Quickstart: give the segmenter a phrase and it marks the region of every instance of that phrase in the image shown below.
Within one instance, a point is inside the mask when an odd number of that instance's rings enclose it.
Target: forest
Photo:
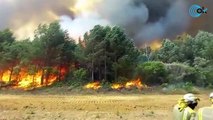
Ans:
[[[100,84],[111,84],[115,83],[122,84],[130,80],[139,79],[144,85],[153,86],[172,86],[179,87],[196,86],[213,88],[213,34],[203,31],[199,31],[194,37],[185,33],[173,39],[165,39],[161,41],[159,48],[155,49],[148,45],[139,46],[135,45],[134,41],[126,34],[124,30],[117,26],[103,26],[97,25],[76,42],[74,39],[70,38],[67,31],[62,30],[58,22],[54,22],[49,24],[39,25],[35,32],[33,40],[29,39],[21,40],[17,41],[11,30],[7,29],[0,31],[0,87],[27,88],[36,88],[50,85],[54,85],[53,83],[63,82],[63,84],[78,86],[82,86],[88,83],[95,82],[100,82]]]

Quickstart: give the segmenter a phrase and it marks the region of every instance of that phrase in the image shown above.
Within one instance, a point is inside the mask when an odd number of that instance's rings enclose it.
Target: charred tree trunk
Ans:
[[[1,69],[0,74],[0,81],[2,81],[3,75],[3,71]]]
[[[9,76],[9,82],[11,82],[13,71],[14,70],[12,66],[12,68]]]
[[[47,87],[49,80],[48,82],[50,75],[50,71],[48,69],[47,72],[45,74],[45,84]]]
[[[64,65],[60,64],[58,75],[58,80],[57,78],[58,81],[62,80],[62,70],[63,66]]]
[[[17,73],[16,76],[15,80],[17,81],[21,81],[21,78],[19,73]]]
[[[115,64],[115,70],[114,79],[117,80],[117,75],[118,77],[117,73],[118,75],[117,66],[117,58],[115,56],[115,62],[116,66]]]
[[[98,75],[98,79],[101,80],[102,80],[102,75],[101,74],[102,70],[101,72],[101,66],[99,61]]]
[[[42,68],[42,72],[41,79],[41,85],[45,84],[44,83],[44,76],[45,72],[44,68]]]
[[[57,80],[60,81],[61,79],[62,74],[61,76],[62,73],[62,70],[61,65],[60,65],[57,75]]]
[[[92,73],[91,71],[92,75],[92,81],[94,81],[94,63],[92,59]]]
[[[32,79],[33,79],[32,84],[33,89],[35,86],[35,74],[33,74]]]
[[[107,81],[107,61],[106,58],[107,60],[106,54],[105,52],[105,54],[104,67],[104,81]]]
[[[33,84],[32,82],[33,86],[33,87],[37,86],[35,84],[35,78],[36,74],[40,71],[38,71],[39,66],[37,65],[36,64],[33,74],[33,79],[32,77],[33,81]]]

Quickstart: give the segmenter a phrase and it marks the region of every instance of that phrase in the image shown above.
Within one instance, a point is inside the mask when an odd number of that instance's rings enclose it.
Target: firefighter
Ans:
[[[200,99],[194,96],[196,95],[189,93],[185,95],[184,95],[182,99],[179,100],[177,105],[174,106],[173,113],[174,120],[195,120],[196,114],[196,112],[194,110],[198,103],[199,100]]]
[[[210,100],[212,104],[210,107],[204,107],[199,109],[198,112],[196,120],[213,120],[213,92],[212,92],[209,97],[210,97]]]

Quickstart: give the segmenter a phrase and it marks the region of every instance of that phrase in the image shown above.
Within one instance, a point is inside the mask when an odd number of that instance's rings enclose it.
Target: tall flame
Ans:
[[[128,82],[125,84],[125,88],[130,89],[134,88],[132,87],[138,87],[136,88],[141,89],[145,86],[141,83],[141,80],[139,79],[135,80],[133,80]]]
[[[58,74],[54,73],[50,73],[46,78],[42,70],[38,70],[35,74],[29,74],[29,71],[25,68],[21,68],[20,72],[17,74],[12,74],[11,76],[11,71],[9,70],[4,71],[2,74],[2,78],[0,78],[0,82],[1,81],[6,84],[12,84],[11,86],[14,88],[20,88],[26,90],[28,89],[42,87],[48,85],[52,85],[58,78]],[[63,80],[63,78],[67,72],[65,68],[62,68],[60,71],[61,76]],[[42,75],[43,77],[43,84],[42,81]]]

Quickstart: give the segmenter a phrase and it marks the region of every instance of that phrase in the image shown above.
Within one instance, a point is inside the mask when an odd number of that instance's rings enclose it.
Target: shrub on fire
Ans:
[[[121,83],[112,83],[112,84],[108,86],[107,84],[107,86],[113,90],[118,90],[125,89],[130,90],[135,89],[135,88],[140,90],[144,88],[148,88],[148,86],[142,83],[142,81],[139,77],[138,79],[127,81],[129,82]],[[106,85],[105,87],[104,84],[99,83],[101,82],[95,81],[97,82],[92,82],[85,85],[84,88],[87,89],[97,90],[102,89],[100,88],[106,89]]]

